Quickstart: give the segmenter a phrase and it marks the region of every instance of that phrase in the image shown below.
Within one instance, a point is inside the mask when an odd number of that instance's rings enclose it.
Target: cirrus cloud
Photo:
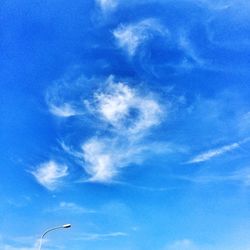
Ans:
[[[91,104],[89,101],[85,102],[95,114],[97,116],[117,130],[116,132],[121,131],[125,131],[130,134],[137,134],[143,132],[160,123],[163,112],[162,108],[158,101],[149,95],[143,95],[136,90],[130,87],[125,83],[120,82],[116,83],[110,81],[107,85],[103,91],[97,91],[94,95],[94,99]]]
[[[131,164],[136,164],[142,161],[145,156],[144,152],[150,152],[149,146],[143,141],[147,134],[153,127],[160,124],[163,118],[163,106],[154,98],[150,94],[144,95],[134,88],[125,83],[120,82],[116,83],[109,79],[107,84],[104,89],[96,91],[93,96],[93,100],[89,100],[85,102],[89,109],[97,119],[107,124],[110,135],[94,137],[82,144],[83,158],[85,162],[84,169],[90,177],[89,181],[104,182],[110,182],[119,173],[121,169]]]
[[[39,165],[36,170],[35,170],[31,172],[32,174],[41,185],[50,190],[55,190],[60,184],[63,178],[67,176],[68,174],[68,168],[66,165],[62,164],[60,164],[52,160],[47,162],[46,162]]]
[[[162,35],[166,35],[168,34],[168,30],[161,25],[156,19],[146,19],[136,23],[126,24],[127,25],[122,24],[113,31],[113,34],[117,42],[118,47],[122,48],[123,49],[127,52],[129,56],[133,56],[140,45],[141,45],[151,37],[154,32],[159,33]]]
[[[86,79],[83,77],[78,78],[75,88],[73,83],[69,86],[62,81],[62,85],[56,84],[55,89],[51,88],[47,95],[52,102],[61,103],[74,103],[80,113],[76,117],[77,122],[70,128],[77,131],[83,120],[92,120],[88,125],[94,129],[95,133],[88,138],[81,140],[77,146],[63,140],[61,144],[62,149],[74,159],[76,163],[81,165],[84,171],[87,175],[87,181],[104,183],[111,182],[119,175],[123,168],[133,164],[140,164],[146,158],[149,153],[158,153],[158,147],[151,147],[152,143],[146,142],[147,135],[154,131],[152,130],[161,124],[167,115],[167,102],[163,104],[155,94],[149,91],[143,91],[136,87],[132,87],[129,83],[121,81],[114,81],[114,77],[111,76],[96,88],[91,90],[86,93],[83,86]],[[53,178],[44,177],[44,171],[40,170],[34,174],[41,184],[48,186],[52,189]],[[66,110],[60,109],[60,112],[52,112],[54,116],[62,115],[66,118],[71,116],[70,109]],[[76,91],[77,88],[83,92]]]

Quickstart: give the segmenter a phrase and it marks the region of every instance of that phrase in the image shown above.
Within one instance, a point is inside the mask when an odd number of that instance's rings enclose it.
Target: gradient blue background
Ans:
[[[0,204],[0,248],[6,250],[35,250],[37,239],[46,228],[71,222],[72,228],[51,233],[42,249],[145,250],[207,250],[211,249],[236,250],[250,250],[250,204],[249,200],[250,176],[249,138],[250,134],[250,39],[250,5],[248,1],[240,0],[135,1],[102,1],[81,0],[69,1],[64,0],[52,1],[1,1],[0,6]],[[164,119],[141,139],[139,143],[162,148],[162,152],[140,152],[140,163],[132,160],[110,181],[104,183],[83,181],[88,175],[83,166],[63,150],[59,144],[63,141],[74,148],[95,136],[110,137],[110,131],[100,129],[101,125],[94,116],[83,114],[66,118],[58,117],[49,112],[47,94],[53,95],[56,88],[67,78],[67,86],[62,85],[60,91],[65,91],[64,95],[54,98],[64,98],[83,106],[82,100],[89,99],[111,74],[117,82],[126,82],[132,89],[139,89],[141,95],[151,93],[165,109]],[[69,173],[59,187],[51,190],[39,184],[32,174],[41,164],[52,159],[69,166]],[[144,29],[143,36],[132,56],[118,43],[114,35],[114,30],[151,19],[157,22],[160,28],[160,33],[153,25]],[[192,162],[195,157],[212,150],[218,153],[199,162]],[[80,84],[75,84],[80,77],[84,79]],[[162,36],[162,30],[166,30],[168,34]],[[224,146],[230,147],[223,151]],[[236,142],[236,148],[231,147]]]

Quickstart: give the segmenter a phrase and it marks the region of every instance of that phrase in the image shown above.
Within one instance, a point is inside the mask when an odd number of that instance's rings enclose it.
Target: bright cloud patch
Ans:
[[[77,113],[70,104],[66,103],[64,105],[60,106],[50,105],[50,112],[55,115],[61,117],[70,117],[76,115]]]
[[[117,171],[117,166],[116,164],[119,157],[109,152],[109,148],[105,144],[100,141],[94,139],[84,144],[82,148],[83,150],[83,155],[86,162],[85,171],[91,176],[90,180],[92,181],[103,182],[109,181],[116,175]]]
[[[38,182],[45,187],[50,190],[53,190],[57,188],[62,178],[68,175],[68,168],[66,165],[58,164],[59,163],[52,161],[50,161],[39,165],[37,169],[38,170],[33,171],[32,173]]]
[[[140,163],[143,156],[143,151],[148,147],[140,145],[140,140],[132,139],[127,140],[127,144],[123,142],[126,139],[117,137],[115,138],[94,138],[86,142],[82,145],[83,155],[85,162],[84,168],[86,172],[90,175],[89,181],[96,182],[112,182],[113,178],[117,176],[121,169],[132,163]],[[136,142],[138,144],[132,144]]]
[[[113,10],[116,8],[118,3],[117,4],[117,0],[96,0],[97,4],[100,6],[101,10],[105,12]]]
[[[162,27],[156,20],[152,19],[147,19],[140,22],[126,25],[121,25],[116,29],[112,32],[117,41],[118,46],[123,49],[127,51],[127,53],[131,56],[133,56],[140,45],[151,37],[153,32],[159,32],[162,34],[167,34],[167,30]]]
[[[160,124],[164,110],[156,99],[149,95],[142,95],[137,90],[130,87],[124,83],[119,83],[109,82],[106,87],[101,91],[97,91],[94,95],[93,101],[89,101],[85,102],[96,117],[98,119],[107,123],[110,127],[111,136],[95,137],[84,143],[82,146],[83,157],[85,162],[84,169],[90,176],[90,181],[105,182],[110,182],[119,173],[120,169],[132,163],[139,163],[143,158],[143,152],[148,150],[148,145],[144,143],[144,138],[149,130],[154,126]]]
[[[159,124],[162,112],[162,109],[158,102],[152,97],[140,95],[136,90],[131,88],[124,83],[110,83],[106,89],[102,92],[95,94],[95,106],[94,108],[100,117],[115,128],[121,131],[125,131],[133,134],[142,132],[150,128],[155,125]]]
[[[121,169],[131,164],[137,164],[143,161],[146,152],[158,151],[155,146],[153,150],[145,141],[145,138],[152,128],[160,124],[166,115],[165,109],[156,96],[149,92],[146,93],[136,88],[131,87],[128,83],[122,82],[114,82],[113,77],[109,77],[105,82],[87,93],[83,86],[87,80],[83,77],[77,78],[75,86],[62,81],[51,87],[47,94],[47,102],[52,114],[61,117],[69,117],[77,114],[79,123],[73,125],[72,129],[79,129],[78,125],[83,124],[82,121],[86,121],[91,120],[91,124],[95,129],[95,136],[91,137],[77,145],[61,142],[61,146],[64,151],[76,160],[78,164],[82,164],[84,170],[88,176],[88,181],[97,182],[111,182],[121,171]],[[67,174],[67,169],[52,162],[43,165],[33,174],[41,184],[52,190],[58,180]],[[75,150],[76,147],[82,150]]]

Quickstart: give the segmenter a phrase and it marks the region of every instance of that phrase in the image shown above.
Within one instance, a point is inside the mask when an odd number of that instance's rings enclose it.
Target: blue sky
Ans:
[[[0,248],[6,250],[37,250],[38,238],[45,229],[67,223],[73,224],[71,229],[54,231],[47,235],[42,249],[145,250],[250,250],[250,205],[249,201],[250,187],[250,76],[249,72],[250,60],[250,3],[245,0],[143,0],[112,0],[8,1],[2,0],[0,11],[0,77],[1,81],[0,102],[0,158],[1,162],[0,183]]]

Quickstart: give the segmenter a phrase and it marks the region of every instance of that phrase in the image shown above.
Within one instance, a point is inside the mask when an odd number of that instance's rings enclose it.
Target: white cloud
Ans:
[[[136,155],[140,149],[132,146],[131,148],[121,145],[122,141],[114,138],[110,139],[104,138],[106,139],[100,138],[92,138],[92,139],[83,144],[82,148],[83,152],[83,157],[85,161],[84,170],[91,176],[89,181],[98,182],[108,182],[112,181],[114,177],[118,174],[120,169],[125,166],[132,162],[136,163],[137,159]]]
[[[162,27],[156,20],[152,19],[146,19],[144,20],[136,23],[125,25],[121,25],[113,31],[113,34],[117,41],[118,46],[123,49],[127,51],[127,53],[131,56],[133,56],[138,48],[143,42],[147,40],[152,36],[153,32],[157,32],[162,34],[163,35],[169,34],[168,33],[167,29]]]
[[[221,11],[226,10],[233,6],[233,4],[231,0],[196,0],[195,2],[199,4],[205,5],[208,8],[213,11]],[[238,2],[240,2],[239,0]]]
[[[197,163],[207,161],[211,159],[219,156],[226,153],[234,150],[238,148],[242,145],[250,141],[250,139],[248,136],[247,138],[238,142],[223,146],[219,148],[215,149],[209,150],[200,154],[199,154],[191,159],[191,160],[187,162],[188,164],[191,163]]]
[[[85,213],[87,210],[84,208],[74,203],[70,202],[60,202],[59,207],[61,209],[65,210],[69,210],[80,213]]]
[[[81,101],[85,93],[84,88],[85,84],[88,80],[83,76],[76,73],[79,69],[75,66],[70,72],[60,79],[56,81],[48,88],[46,93],[45,98],[49,111],[55,116],[65,118],[74,116],[83,115],[84,113],[83,106]]]
[[[56,116],[63,117],[69,117],[77,115],[77,111],[75,110],[74,109],[70,104],[66,103],[61,106],[56,106],[52,104],[51,104],[49,108],[50,112]]]
[[[81,158],[82,155],[80,155],[82,154],[76,151],[71,147],[67,145],[64,141],[59,141],[59,143],[62,149],[68,154],[73,156],[77,158]]]
[[[164,192],[169,191],[174,189],[176,188],[158,187],[147,186],[133,185],[134,184],[118,181],[116,181],[115,184],[116,184],[130,188],[144,191],[155,192]]]
[[[209,150],[206,152],[199,154],[198,155],[194,157],[189,161],[186,163],[197,163],[207,161],[211,159],[219,156],[226,153],[238,148],[243,144],[249,142],[250,138],[247,138],[238,142],[223,146],[219,148],[215,149]]]
[[[68,174],[68,167],[65,165],[63,165],[51,160],[51,161],[40,164],[36,170],[31,172],[38,182],[46,188],[50,190],[53,190],[57,188],[61,181],[64,176],[65,178]]]
[[[96,2],[100,7],[103,12],[111,11],[115,9],[117,6],[118,5],[118,1],[116,0],[96,0]]]
[[[189,57],[195,64],[200,66],[204,65],[205,62],[204,61],[199,54],[198,54],[191,41],[188,37],[186,30],[185,32],[180,33],[178,44],[179,42],[179,46],[184,53],[185,53],[186,57]],[[181,66],[187,66],[192,67],[193,65],[189,63],[188,62],[187,58],[184,58],[183,65]],[[185,61],[186,59],[186,63]]]
[[[128,236],[128,234],[123,232],[113,232],[109,233],[85,233],[81,235],[83,236],[81,236],[76,240],[81,240],[90,241],[95,240],[93,241],[98,240],[104,240],[110,238],[119,237],[123,237]]]
[[[120,173],[121,169],[132,164],[141,164],[148,154],[154,152],[154,148],[152,148],[148,145],[143,142],[142,138],[126,138],[128,139],[118,137],[104,138],[99,138],[95,137],[86,142],[82,145],[83,157],[85,162],[84,169],[90,177],[88,181],[96,182],[100,182],[104,183],[113,182],[114,178]]]
[[[207,64],[206,60],[202,58],[198,48],[189,37],[187,27],[178,29],[171,32],[162,24],[156,19],[151,18],[139,22],[126,24],[122,24],[113,31],[113,36],[115,37],[117,46],[127,52],[130,57],[132,57],[140,52],[140,63],[143,70],[152,71],[153,74],[157,74],[159,66],[168,68],[166,67],[174,68],[177,70],[188,70],[198,66],[199,67],[203,67]],[[155,49],[159,51],[157,54],[164,53],[166,57],[166,51],[173,53],[180,54],[180,57],[176,60],[171,59],[171,55],[159,64],[155,64],[155,56],[147,46],[151,40],[153,42],[150,46],[152,49],[159,44]],[[158,39],[157,43],[154,44],[154,39]]]
[[[194,242],[188,239],[182,239],[184,240],[179,240],[165,247],[164,250],[198,250],[201,249],[197,247]]]
[[[166,105],[161,103],[158,99],[157,96],[150,92],[144,92],[139,89],[132,87],[128,84],[123,82],[114,82],[112,75],[98,88],[93,88],[94,92],[84,91],[83,82],[88,81],[83,77],[75,77],[77,80],[70,85],[68,81],[62,80],[57,82],[47,93],[46,99],[51,111],[56,115],[67,117],[76,114],[78,110],[81,114],[85,113],[85,120],[90,121],[90,125],[93,125],[97,131],[98,136],[93,137],[80,144],[81,151],[77,149],[77,145],[72,146],[69,139],[66,144],[64,141],[59,142],[63,150],[73,158],[77,164],[83,165],[84,169],[89,176],[89,181],[102,182],[111,182],[115,176],[117,176],[121,169],[131,164],[138,164],[142,162],[145,155],[151,152],[159,151],[159,147],[154,147],[150,150],[150,145],[144,141],[145,136],[152,131],[152,128],[160,124],[166,115]],[[54,189],[53,178],[45,175],[43,170],[37,171],[32,174],[38,179],[38,181],[43,185],[50,189]],[[96,86],[96,81],[90,80]],[[77,110],[75,111],[72,106]]]
[[[163,111],[161,106],[156,99],[153,98],[153,97],[142,95],[135,90],[124,83],[115,83],[111,82],[103,92],[99,92],[95,94],[95,98],[93,110],[106,122],[121,132],[127,132],[132,134],[136,134],[145,131],[153,126],[157,125],[161,122],[161,118]]]
[[[96,94],[97,105],[98,111],[103,118],[107,121],[115,126],[119,123],[120,119],[121,120],[128,114],[129,108],[132,104],[135,97],[135,95],[134,91],[127,86],[121,83],[116,84],[118,85],[111,84],[107,92],[108,93],[100,93]]]
[[[104,122],[109,126],[104,128],[109,130],[110,135],[105,137],[95,137],[82,144],[83,158],[85,162],[84,169],[90,176],[89,181],[102,182],[111,182],[116,175],[120,172],[120,169],[132,163],[139,164],[143,159],[144,152],[152,152],[154,149],[149,149],[149,145],[143,142],[144,138],[153,127],[161,123],[164,112],[162,106],[152,94],[143,95],[137,90],[124,83],[115,83],[109,79],[106,86],[103,90],[95,92],[93,100],[89,100],[85,102],[88,107],[98,120]]]
[[[58,206],[54,208],[48,210],[48,212],[57,212],[61,211],[64,212],[66,211],[72,213],[80,214],[89,213],[95,213],[95,211],[93,210],[88,209],[73,202],[69,202],[61,201]]]
[[[240,144],[238,143],[232,143],[234,144],[227,145],[220,148],[210,150],[206,152],[200,154],[191,159],[188,163],[197,163],[207,161],[211,159],[221,155],[225,153],[233,150],[240,147]]]
[[[117,167],[114,163],[117,161],[114,158],[113,154],[107,151],[107,148],[104,143],[94,139],[93,139],[88,142],[84,144],[82,148],[83,150],[83,156],[86,163],[85,167],[84,167],[87,173],[91,176],[92,176],[90,180],[92,181],[96,181],[105,182],[110,180],[116,175],[117,171]]]

